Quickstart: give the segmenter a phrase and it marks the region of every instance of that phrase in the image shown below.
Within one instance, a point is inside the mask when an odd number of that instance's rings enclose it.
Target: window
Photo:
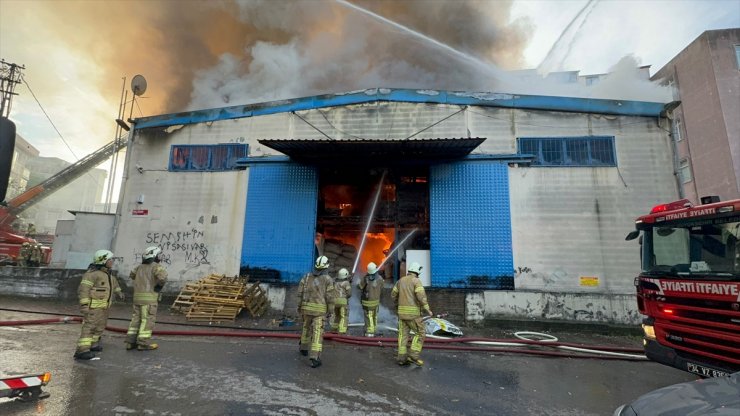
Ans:
[[[678,173],[682,184],[684,184],[692,181],[691,169],[689,160],[686,158],[684,158],[679,161],[679,166]]]
[[[220,144],[216,145],[173,145],[171,148],[169,171],[222,171],[233,170],[237,159],[246,157],[248,148],[247,144]]]
[[[518,138],[519,153],[535,155],[531,166],[616,166],[616,157],[613,136],[588,136],[584,137],[555,137],[533,138]]]
[[[672,135],[675,141],[677,142],[682,140],[683,139],[682,134],[682,123],[681,118],[676,118],[673,123],[673,128]]]

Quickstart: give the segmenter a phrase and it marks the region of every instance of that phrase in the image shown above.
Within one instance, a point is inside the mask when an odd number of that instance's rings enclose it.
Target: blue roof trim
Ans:
[[[665,104],[654,102],[612,100],[568,97],[524,95],[493,93],[453,92],[445,91],[397,89],[371,89],[343,94],[331,94],[285,100],[161,115],[135,119],[135,128],[138,129],[225,120],[329,107],[385,101],[400,102],[464,105],[558,111],[656,117],[663,111]]]

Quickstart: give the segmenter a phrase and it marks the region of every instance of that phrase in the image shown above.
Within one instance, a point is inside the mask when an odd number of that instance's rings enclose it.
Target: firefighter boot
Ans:
[[[137,344],[137,348],[140,351],[156,350],[158,348],[158,344],[154,343],[146,345]]]
[[[91,345],[90,351],[96,352],[100,352],[103,351],[103,346],[98,343]]]
[[[312,368],[316,368],[322,365],[322,364],[321,360],[317,358],[318,359],[310,359]]]
[[[95,353],[94,355],[91,351],[87,351],[83,352],[77,352],[73,355],[75,359],[84,360],[90,360],[95,357]]]
[[[407,359],[408,363],[412,363],[419,367],[422,367],[424,364],[423,360],[422,360],[419,358],[414,358],[410,357]]]
[[[125,345],[126,350],[133,350],[137,348],[137,344],[135,343],[130,343],[126,342]]]

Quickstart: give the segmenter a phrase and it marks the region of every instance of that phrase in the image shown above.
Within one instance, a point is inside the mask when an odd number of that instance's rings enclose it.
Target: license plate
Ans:
[[[724,371],[718,370],[713,369],[696,364],[687,361],[687,371],[706,377],[724,377],[729,375],[729,373]]]

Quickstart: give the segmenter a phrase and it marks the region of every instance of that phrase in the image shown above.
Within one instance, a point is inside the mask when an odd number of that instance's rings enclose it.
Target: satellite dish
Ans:
[[[131,87],[133,94],[137,96],[141,96],[146,91],[147,87],[147,83],[145,78],[141,75],[135,75],[132,79],[131,83]]]

